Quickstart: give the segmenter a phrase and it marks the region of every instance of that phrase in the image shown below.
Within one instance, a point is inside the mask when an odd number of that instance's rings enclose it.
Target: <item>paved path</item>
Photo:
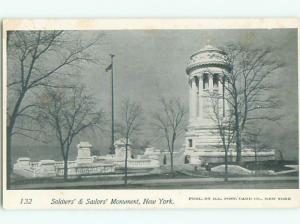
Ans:
[[[223,178],[184,178],[180,179],[154,179],[132,180],[128,180],[128,187],[132,188],[142,186],[142,188],[147,189],[147,185],[150,188],[165,188],[169,187],[174,189],[179,188],[193,186],[190,188],[197,188],[197,186],[202,189],[209,185],[221,185],[225,183]],[[80,188],[78,189],[101,188],[123,188],[124,180],[83,180],[79,182],[69,182],[47,183],[20,184],[15,186],[14,189],[59,189],[63,188],[68,189],[68,188],[73,189]],[[227,185],[233,184],[237,185],[237,183],[243,184],[252,183],[260,183],[262,188],[267,188],[262,183],[264,183],[268,186],[273,183],[284,183],[293,182],[295,187],[290,188],[294,188],[298,186],[298,177],[294,176],[272,176],[268,177],[232,177],[228,179]]]

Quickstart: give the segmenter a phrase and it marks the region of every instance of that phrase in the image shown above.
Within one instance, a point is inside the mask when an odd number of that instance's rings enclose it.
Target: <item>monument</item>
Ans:
[[[224,149],[223,149],[217,127],[213,119],[215,111],[213,108],[218,108],[218,113],[222,113],[224,117],[229,108],[224,97],[226,93],[226,89],[224,85],[226,85],[225,78],[230,68],[225,52],[217,48],[207,44],[205,47],[191,55],[186,70],[188,76],[189,92],[189,122],[185,138],[185,162],[193,164],[218,163],[224,162]],[[243,161],[249,161],[254,160],[255,154],[253,149],[244,149],[243,154]],[[274,150],[266,152],[259,152],[260,159],[267,160],[274,159]],[[236,154],[234,142],[228,152],[229,158],[235,162]],[[218,105],[212,105],[212,95],[218,96],[216,101],[213,102]]]

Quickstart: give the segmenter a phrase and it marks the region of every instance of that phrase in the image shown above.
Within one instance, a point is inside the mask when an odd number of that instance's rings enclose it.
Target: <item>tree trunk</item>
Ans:
[[[7,189],[10,189],[11,181],[11,176],[13,172],[13,167],[12,150],[11,144],[12,142],[12,130],[8,128],[7,129],[7,146],[6,150],[7,160],[7,170],[6,174],[7,178]]]
[[[235,129],[235,133],[236,151],[236,162],[239,164],[241,161],[241,141],[240,118],[240,114],[238,109],[239,107],[237,92],[236,85],[237,84],[233,83],[232,86],[234,94],[234,107],[233,105],[235,121],[234,127]]]
[[[125,171],[124,169],[125,175],[124,180],[124,184],[127,185],[128,168],[127,166],[128,164],[127,165],[128,159],[128,137],[126,137],[125,152]]]
[[[239,118],[239,114],[236,108],[235,111],[235,132],[236,130],[235,134],[236,146],[236,151],[237,155],[236,156],[236,162],[239,164],[241,161],[241,156],[242,158],[241,151],[241,136],[239,122],[240,122]]]
[[[225,149],[225,166],[224,181],[227,182],[228,180],[228,149]]]
[[[173,158],[173,153],[174,152],[170,153],[170,158],[171,172],[172,176],[174,176],[174,171]]]
[[[255,175],[257,175],[258,163],[257,152],[257,148],[256,145],[254,151],[255,149]]]
[[[68,176],[68,159],[69,158],[65,157],[64,162],[64,180],[67,180]]]
[[[67,146],[68,148],[67,148],[63,157],[64,159],[64,180],[67,180],[68,178],[68,156],[69,148],[71,146]],[[61,147],[64,149],[64,146]],[[63,152],[64,154],[64,151]]]
[[[239,131],[240,133],[239,129],[236,133],[236,150],[237,152],[236,161],[239,165],[240,164],[242,160],[241,145],[241,137]]]
[[[7,188],[9,188],[11,183],[11,176],[13,172],[13,168],[12,149],[12,139],[13,131],[16,121],[21,103],[25,95],[25,92],[21,92],[19,97],[16,103],[10,119],[8,123],[7,130],[7,149],[6,147],[7,153]]]

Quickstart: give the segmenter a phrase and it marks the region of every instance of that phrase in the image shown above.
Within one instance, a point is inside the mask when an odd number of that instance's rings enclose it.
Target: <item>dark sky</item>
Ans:
[[[110,62],[109,53],[115,54],[115,100],[117,117],[122,102],[127,98],[139,102],[143,106],[146,123],[150,121],[148,118],[150,113],[158,109],[159,105],[158,100],[159,94],[168,97],[175,97],[181,99],[188,107],[188,92],[187,77],[185,70],[190,55],[208,44],[216,46],[222,46],[229,42],[240,42],[257,47],[264,47],[269,46],[275,48],[274,55],[277,59],[286,63],[286,67],[273,74],[274,82],[279,85],[276,93],[283,102],[281,111],[285,116],[277,123],[267,124],[265,128],[264,139],[277,149],[281,148],[286,158],[296,158],[298,154],[298,132],[297,65],[297,29],[228,30],[139,30],[132,31],[128,30],[116,31],[83,31],[79,32],[83,39],[87,39],[99,33],[104,34],[100,44],[93,49],[94,56],[99,59],[100,64],[90,64],[82,69],[82,78],[78,80],[86,85],[91,93],[96,97],[100,107],[109,112],[110,108],[110,74],[105,72],[105,68]],[[109,145],[109,136],[105,135],[98,136],[90,135],[83,135],[75,141],[89,141],[101,150]],[[141,139],[152,138],[149,128],[146,124]],[[182,144],[184,139],[180,138],[178,144]],[[27,143],[31,145],[40,143]]]

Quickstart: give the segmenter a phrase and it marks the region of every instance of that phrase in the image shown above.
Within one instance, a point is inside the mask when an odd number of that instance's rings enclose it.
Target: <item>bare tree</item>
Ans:
[[[224,181],[228,181],[228,152],[233,142],[235,134],[234,121],[234,114],[232,110],[225,112],[224,108],[221,108],[221,105],[225,105],[223,103],[221,104],[222,99],[224,103],[224,92],[221,94],[215,92],[211,92],[213,93],[210,93],[209,97],[211,104],[212,109],[211,118],[217,126],[218,134],[220,136],[222,148],[224,149],[224,160],[225,168],[224,177]]]
[[[170,154],[171,166],[171,172],[174,176],[174,166],[173,157],[175,149],[175,144],[178,137],[185,132],[186,124],[186,117],[187,111],[183,104],[176,100],[172,99],[167,101],[165,98],[161,98],[161,110],[153,114],[153,125],[159,136],[166,141],[167,147]]]
[[[73,70],[80,69],[80,63],[94,61],[88,50],[98,42],[98,37],[85,43],[79,38],[74,38],[70,31],[66,32],[59,30],[56,31],[9,31],[7,36],[8,74],[8,85],[7,132],[7,154],[8,186],[10,182],[10,175],[12,167],[12,137],[17,134],[34,139],[37,139],[36,135],[39,131],[32,127],[25,126],[37,122],[35,114],[35,110],[38,106],[33,100],[39,87],[61,88],[65,87],[65,80],[61,83],[61,76],[65,78],[75,71]]]
[[[103,119],[103,112],[96,112],[95,107],[95,103],[92,97],[85,94],[84,90],[81,86],[80,88],[75,87],[67,90],[64,89],[60,91],[46,88],[44,94],[40,96],[40,111],[39,120],[53,131],[54,135],[60,146],[62,157],[64,161],[64,179],[67,179],[68,175],[68,162],[69,152],[74,139],[77,136],[82,132],[88,129],[92,129],[99,126]]]
[[[118,122],[118,131],[121,135],[121,136],[125,138],[125,143],[124,141],[125,147],[125,160],[124,177],[124,181],[125,185],[127,185],[128,173],[128,150],[129,140],[139,129],[141,125],[142,111],[142,107],[138,104],[129,100],[126,100],[122,107],[120,119],[120,122]]]
[[[224,85],[226,93],[225,98],[233,112],[234,118],[235,141],[236,145],[237,155],[236,161],[240,162],[242,158],[242,134],[245,128],[246,124],[250,121],[266,119],[273,121],[280,118],[275,112],[271,113],[269,112],[280,106],[278,98],[272,92],[275,86],[272,83],[271,77],[276,71],[284,66],[284,64],[279,62],[274,56],[274,50],[270,48],[255,48],[238,44],[231,44],[224,48],[224,50],[227,54],[227,62],[230,66],[229,71],[224,72],[224,79],[222,79],[222,84]]]
[[[257,174],[258,166],[258,153],[262,151],[265,151],[271,148],[271,147],[264,142],[262,136],[262,128],[257,125],[248,125],[247,130],[243,133],[245,133],[244,136],[243,141],[246,146],[251,147],[251,149],[254,149],[255,159],[255,174]]]

